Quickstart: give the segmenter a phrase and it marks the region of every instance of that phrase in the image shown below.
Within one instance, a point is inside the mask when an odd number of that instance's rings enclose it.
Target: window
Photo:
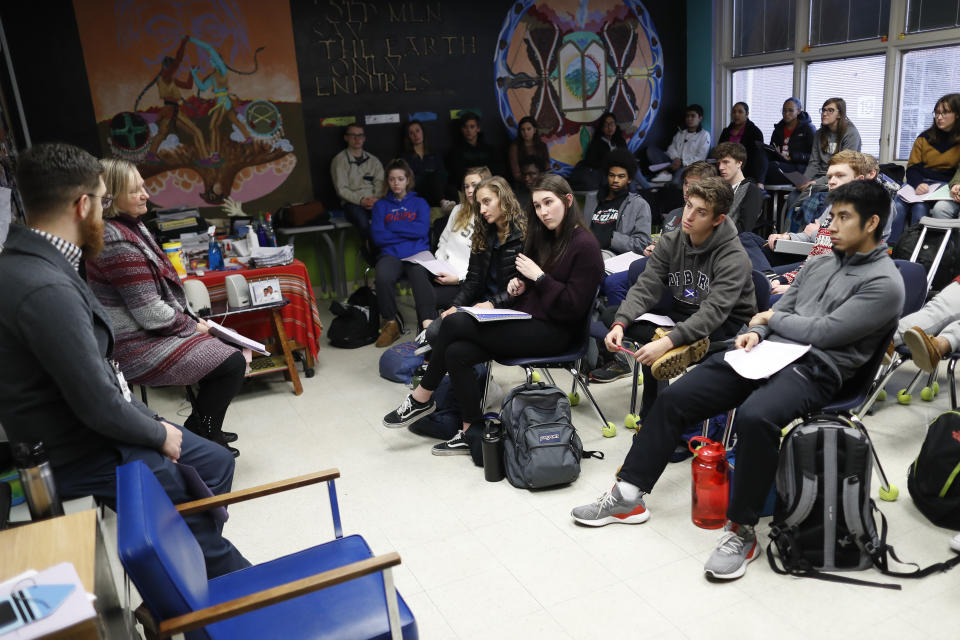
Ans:
[[[795,0],[734,0],[734,49],[733,53],[735,57],[780,51],[793,50],[794,44]]]
[[[765,141],[769,140],[775,124],[782,118],[782,105],[787,98],[792,96],[793,78],[793,65],[781,65],[777,66],[738,70],[732,73],[732,104],[739,101],[745,102],[750,108],[749,118],[763,131]]]
[[[908,0],[907,11],[907,23],[906,32],[912,33],[960,26],[960,0]]]
[[[933,110],[938,99],[948,93],[957,91],[960,87],[956,80],[960,75],[960,46],[908,51],[903,55],[899,109],[899,123],[896,147],[896,159],[904,160],[908,158],[914,141],[919,134],[931,125]]]
[[[890,15],[890,0],[810,0],[810,44],[814,46],[840,43],[877,38],[887,35]]]
[[[870,56],[823,61],[810,63],[807,70],[807,93],[805,102],[815,127],[820,127],[819,110],[825,100],[832,97],[844,98],[847,106],[847,117],[858,129],[862,143],[861,152],[879,156],[879,149],[883,103],[885,55]]]

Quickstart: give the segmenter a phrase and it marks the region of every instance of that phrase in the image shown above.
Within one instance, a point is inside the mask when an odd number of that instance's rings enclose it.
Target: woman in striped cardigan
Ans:
[[[236,456],[239,452],[226,444],[236,440],[236,434],[221,431],[227,407],[242,385],[246,364],[242,352],[207,333],[207,323],[188,314],[183,286],[175,269],[140,219],[147,211],[148,196],[141,176],[132,163],[118,159],[105,159],[103,176],[108,192],[114,195],[113,205],[105,211],[104,249],[95,259],[86,263],[86,278],[91,288],[110,316],[116,336],[113,354],[129,381],[147,386],[198,385],[199,389],[191,414],[183,424],[186,428],[225,446]]]

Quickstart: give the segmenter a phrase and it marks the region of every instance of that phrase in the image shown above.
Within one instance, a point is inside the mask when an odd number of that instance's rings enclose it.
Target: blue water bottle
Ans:
[[[224,270],[224,265],[221,248],[215,236],[215,228],[211,227],[208,232],[210,239],[208,246],[208,270]]]

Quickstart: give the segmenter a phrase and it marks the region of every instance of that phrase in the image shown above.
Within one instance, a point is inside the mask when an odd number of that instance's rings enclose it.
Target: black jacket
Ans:
[[[815,130],[811,122],[810,116],[805,111],[801,111],[798,116],[796,125],[790,139],[789,151],[790,161],[797,164],[807,164],[810,158]],[[785,123],[781,120],[775,126],[769,142],[778,148],[783,147]]]
[[[515,262],[523,247],[523,234],[517,229],[512,227],[504,243],[494,250],[493,246],[497,232],[495,224],[486,226],[487,240],[485,248],[481,253],[471,253],[467,275],[458,293],[452,302],[452,306],[472,306],[480,302],[489,301],[496,307],[505,306],[509,299],[507,292],[507,285],[512,278],[517,277]],[[491,259],[497,259],[497,292],[494,296],[489,295],[486,281]],[[475,233],[482,231],[478,229]]]
[[[764,143],[762,131],[748,118],[745,125],[740,142],[746,148],[747,160],[742,168],[744,175],[759,183],[764,182],[767,165],[765,161],[765,151],[761,148]],[[731,124],[721,131],[718,143],[730,141]]]

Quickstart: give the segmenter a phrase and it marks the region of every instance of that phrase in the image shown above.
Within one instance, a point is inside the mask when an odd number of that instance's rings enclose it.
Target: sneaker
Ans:
[[[453,437],[445,442],[437,444],[432,447],[432,454],[440,456],[453,455],[470,455],[470,448],[465,436],[464,430],[459,430]]]
[[[956,552],[960,553],[960,533],[959,533],[951,539],[950,543],[950,547]]]
[[[728,521],[724,533],[704,567],[705,574],[717,579],[735,579],[745,574],[747,564],[758,557],[760,552],[753,527],[742,526]]]
[[[599,497],[596,502],[574,508],[571,512],[572,518],[577,522],[584,525],[598,527],[613,523],[638,524],[647,521],[651,515],[645,507],[642,495],[635,501],[629,502],[621,495],[618,485],[614,484],[612,489]]]
[[[425,343],[414,350],[414,355],[423,355],[431,351],[432,351],[432,347],[429,343]]]
[[[677,347],[668,351],[654,362],[651,368],[653,377],[659,380],[669,380],[684,372],[689,366],[703,358],[709,347],[709,338],[702,338],[690,344]]]
[[[672,180],[672,175],[670,172],[663,170],[665,171],[661,171],[651,178],[650,179],[650,183],[661,183],[668,182]]]
[[[375,346],[379,348],[384,348],[389,346],[395,342],[401,335],[401,331],[399,323],[395,320],[391,320],[386,322],[381,330],[380,334],[375,343]]]
[[[905,332],[903,336],[904,342],[909,349],[913,360],[917,367],[924,371],[929,372],[934,371],[939,363],[943,355],[935,339],[918,327],[913,327]]]
[[[432,413],[436,410],[436,404],[432,399],[425,403],[419,403],[412,399],[412,395],[408,394],[398,408],[385,416],[382,421],[383,426],[389,428],[403,428]]]
[[[591,381],[597,383],[608,383],[632,375],[633,371],[630,365],[618,357],[605,366],[591,371],[589,376]]]

